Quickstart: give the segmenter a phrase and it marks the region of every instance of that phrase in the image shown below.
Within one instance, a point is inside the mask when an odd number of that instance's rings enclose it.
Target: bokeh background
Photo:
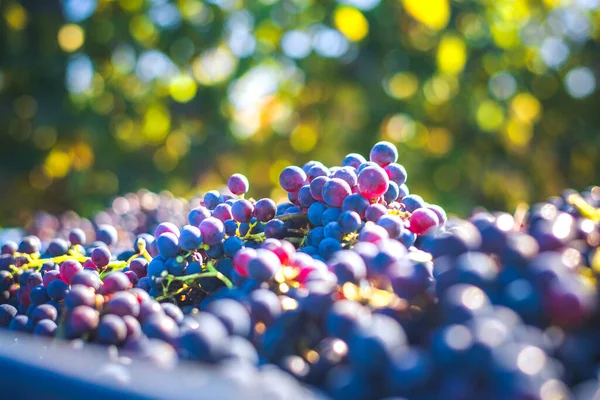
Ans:
[[[155,191],[168,190],[178,196],[189,196],[223,184],[231,173],[243,172],[251,179],[251,195],[282,197],[276,186],[279,170],[291,163],[301,164],[313,158],[337,165],[348,151],[367,153],[374,142],[384,139],[397,143],[411,190],[459,215],[476,205],[512,210],[519,201],[536,201],[568,187],[582,188],[597,181],[600,174],[599,94],[596,88],[600,66],[600,0],[253,0],[0,0],[0,226],[25,224],[36,208],[56,212],[72,209],[86,216],[106,206],[113,196],[144,187]]]

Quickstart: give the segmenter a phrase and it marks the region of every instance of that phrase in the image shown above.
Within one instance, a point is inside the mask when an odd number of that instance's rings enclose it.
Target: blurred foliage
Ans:
[[[373,143],[384,138],[397,144],[409,174],[408,185],[412,190],[460,215],[476,204],[511,209],[521,200],[532,201],[558,192],[566,186],[582,187],[598,182],[600,145],[597,78],[600,61],[600,0],[337,0],[209,0],[0,0],[0,224],[24,223],[33,209],[95,211],[117,194],[143,187],[153,190],[168,189],[180,197],[223,184],[231,173],[243,172],[251,179],[251,195],[282,197],[276,186],[279,171],[289,163],[301,164],[313,157],[331,165],[339,163],[347,151],[367,153]]]

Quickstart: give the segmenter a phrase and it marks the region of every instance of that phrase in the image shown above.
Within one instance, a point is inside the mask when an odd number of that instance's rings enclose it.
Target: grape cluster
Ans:
[[[227,191],[210,190],[198,203],[181,203],[185,221],[175,212],[170,220],[127,231],[128,245],[120,240],[124,225],[96,224],[93,241],[87,240],[86,232],[77,226],[44,244],[34,235],[25,236],[20,243],[4,242],[0,257],[0,327],[83,343],[101,343],[122,354],[135,353],[164,367],[186,360],[263,373],[316,387],[336,399],[395,398],[422,399],[518,399],[591,398],[598,387],[600,316],[597,276],[600,272],[600,188],[594,187],[580,193],[569,191],[530,207],[521,206],[514,215],[477,210],[468,220],[447,217],[443,209],[408,191],[406,170],[398,162],[397,149],[389,142],[379,142],[372,149],[368,161],[359,154],[349,154],[339,166],[328,167],[316,161],[282,170],[279,184],[288,194],[289,202],[277,204],[271,199],[246,198],[250,184],[242,174],[234,174],[227,182]]]

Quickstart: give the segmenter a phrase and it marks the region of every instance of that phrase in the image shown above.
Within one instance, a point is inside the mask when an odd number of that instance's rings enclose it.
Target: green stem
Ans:
[[[308,216],[306,214],[299,212],[301,213],[296,213],[286,214],[275,218],[280,220],[284,222],[287,221],[305,219],[303,220],[308,220]]]

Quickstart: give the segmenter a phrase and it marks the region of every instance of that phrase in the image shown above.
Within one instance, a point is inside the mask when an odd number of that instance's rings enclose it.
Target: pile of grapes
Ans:
[[[111,208],[89,221],[69,212],[59,218],[41,214],[21,242],[3,242],[0,259],[0,328],[39,335],[40,340],[60,339],[78,346],[89,343],[104,344],[120,355],[147,359],[165,369],[189,361],[225,366],[230,370],[269,375],[273,381],[299,382],[336,399],[406,398],[411,399],[591,399],[597,391],[600,362],[600,300],[597,277],[600,272],[600,186],[581,192],[569,191],[530,207],[520,207],[515,214],[478,210],[467,220],[446,217],[444,209],[408,192],[406,170],[398,162],[397,150],[390,142],[379,142],[372,148],[369,162],[359,154],[349,154],[339,166],[328,167],[316,161],[282,170],[279,184],[288,194],[289,202],[277,205],[272,199],[245,199],[250,183],[241,173],[232,175],[225,191],[208,191],[203,199],[181,200],[164,193],[139,192],[115,199]]]

